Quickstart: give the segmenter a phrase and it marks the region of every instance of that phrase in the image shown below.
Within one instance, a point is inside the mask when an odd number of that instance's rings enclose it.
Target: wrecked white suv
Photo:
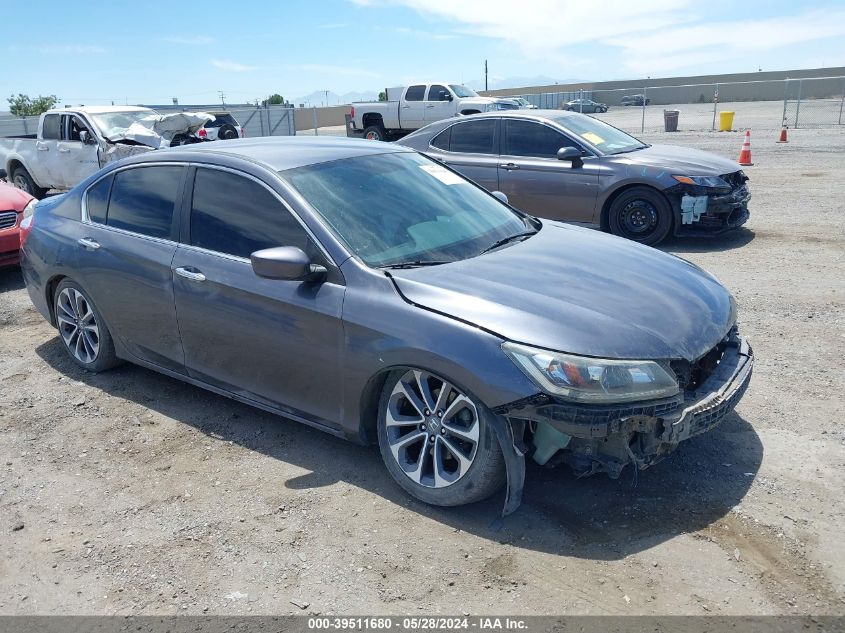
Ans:
[[[0,138],[0,167],[4,167],[12,183],[36,198],[42,198],[49,189],[67,190],[98,170],[107,163],[134,154],[170,146],[172,140],[180,135],[192,134],[214,118],[212,114],[183,112],[163,115],[149,108],[126,106],[101,106],[56,109],[44,112],[39,121],[37,134]]]

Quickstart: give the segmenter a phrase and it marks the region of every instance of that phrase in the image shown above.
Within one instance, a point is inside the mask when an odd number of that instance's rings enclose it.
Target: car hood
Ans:
[[[729,292],[713,277],[689,262],[648,247],[587,229],[546,222],[538,234],[519,243],[475,258],[437,266],[389,271],[398,290],[408,302],[476,325],[505,339],[552,350],[597,357],[627,359],[697,359],[719,342],[735,322],[735,303]]]
[[[14,210],[21,213],[24,207],[34,198],[20,189],[2,182],[0,182],[0,210]]]
[[[658,167],[663,171],[678,175],[697,176],[716,176],[735,172],[741,169],[740,164],[708,152],[684,147],[668,145],[653,145],[641,150],[609,157],[611,160],[618,161],[623,164]]]

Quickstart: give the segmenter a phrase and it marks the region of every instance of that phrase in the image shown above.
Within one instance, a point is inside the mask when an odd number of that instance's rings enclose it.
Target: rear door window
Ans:
[[[459,123],[451,127],[450,152],[495,154],[494,144],[497,119],[484,119]]]
[[[431,147],[432,147],[446,151],[449,151],[450,147],[450,144],[452,125],[437,135],[430,143]]]
[[[313,257],[317,257],[317,249],[302,225],[266,187],[248,178],[226,171],[198,168],[195,175],[190,222],[190,243],[201,248],[245,258],[255,251],[280,246],[296,246]]]
[[[88,218],[91,222],[105,224],[110,191],[113,179],[111,175],[99,181],[88,189],[86,196],[86,207]]]
[[[173,216],[185,167],[170,165],[161,165],[128,169],[115,174],[108,206],[106,225],[157,238],[172,239]]]
[[[408,88],[406,92],[405,99],[407,101],[423,101],[424,99],[426,85],[413,85]]]

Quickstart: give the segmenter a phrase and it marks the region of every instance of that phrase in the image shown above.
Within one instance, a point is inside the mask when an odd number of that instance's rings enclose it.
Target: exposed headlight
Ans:
[[[25,206],[23,210],[22,219],[25,219],[32,216],[34,214],[36,203],[37,205],[37,200],[33,199]]]
[[[730,184],[718,176],[695,176],[673,175],[672,178],[683,184],[712,188],[731,188]]]
[[[668,365],[653,361],[599,359],[572,355],[544,350],[507,342],[501,346],[507,355],[531,378],[545,391],[579,402],[600,404],[638,401],[669,397],[679,393],[678,381]]]

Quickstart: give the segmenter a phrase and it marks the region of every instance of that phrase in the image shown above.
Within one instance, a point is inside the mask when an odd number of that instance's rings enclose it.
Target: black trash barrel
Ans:
[[[664,110],[664,130],[667,132],[676,132],[678,128],[679,114],[680,114],[679,110]]]

